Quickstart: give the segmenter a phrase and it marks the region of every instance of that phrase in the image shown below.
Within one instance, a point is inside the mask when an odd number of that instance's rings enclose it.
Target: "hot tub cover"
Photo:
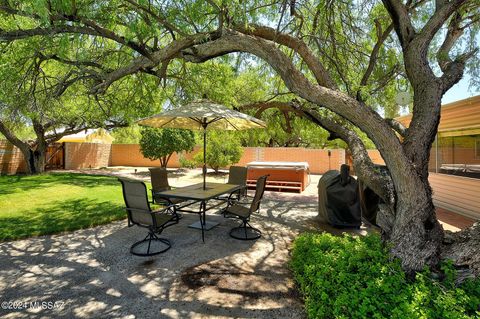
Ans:
[[[358,185],[355,179],[347,174],[347,178],[343,182],[341,174],[338,170],[331,170],[327,172],[320,178],[318,186],[319,206],[319,213],[318,217],[322,221],[338,227],[359,227],[361,224],[361,208],[358,190]]]
[[[298,162],[276,161],[264,161],[266,162],[260,161],[253,161],[255,162],[250,162],[245,165],[249,168],[271,168],[276,169],[274,168],[283,169],[288,168],[301,169],[308,170],[309,166],[308,162]]]

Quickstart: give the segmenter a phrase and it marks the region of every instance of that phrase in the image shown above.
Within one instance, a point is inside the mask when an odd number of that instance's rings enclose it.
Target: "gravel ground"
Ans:
[[[239,221],[224,218],[215,211],[207,213],[207,220],[218,221],[220,225],[207,232],[204,244],[199,230],[188,228],[188,225],[198,220],[198,215],[185,213],[179,224],[166,229],[161,235],[171,240],[172,248],[164,254],[146,258],[133,256],[129,252],[130,245],[145,236],[145,230],[138,227],[127,228],[126,220],[66,234],[38,237],[17,241],[0,243],[0,299],[3,309],[7,306],[29,308],[18,310],[0,309],[0,318],[49,318],[54,317],[79,318],[304,318],[303,304],[288,268],[289,255],[292,241],[301,231],[318,227],[315,221],[317,206],[315,180],[306,192],[299,194],[266,193],[261,212],[252,218],[252,224],[261,229],[263,237],[255,241],[239,241],[229,237],[228,233]],[[172,185],[179,186],[201,181],[199,170],[184,172],[172,172],[170,179]],[[113,170],[88,171],[92,173],[102,173],[148,179],[146,171],[138,168],[136,175],[129,169],[118,168]],[[226,176],[209,176],[208,181],[226,181]],[[35,302],[47,309],[31,306]],[[53,307],[48,302],[58,302]]]
[[[218,221],[220,225],[207,232],[204,244],[199,230],[188,228],[190,224],[198,220],[198,215],[185,213],[179,224],[166,229],[162,235],[172,241],[172,248],[164,254],[146,258],[133,256],[129,252],[130,244],[145,237],[146,231],[137,227],[128,228],[126,220],[65,234],[38,237],[17,241],[0,243],[0,284],[1,318],[214,318],[305,318],[303,303],[294,283],[288,264],[292,240],[302,231],[316,229],[338,234],[342,231],[317,222],[317,186],[320,175],[311,175],[311,185],[301,194],[293,194],[266,192],[260,213],[253,216],[251,223],[262,231],[263,237],[255,241],[240,241],[230,238],[227,232],[239,222],[231,219],[226,219],[213,210],[207,214],[207,220]],[[148,168],[116,167],[99,170],[80,170],[76,172],[122,176],[144,180],[149,180]],[[169,175],[170,184],[178,187],[201,182],[201,170],[172,170]],[[227,176],[226,172],[220,175],[209,174],[208,182],[227,182]],[[363,228],[356,233],[364,234],[369,230]]]

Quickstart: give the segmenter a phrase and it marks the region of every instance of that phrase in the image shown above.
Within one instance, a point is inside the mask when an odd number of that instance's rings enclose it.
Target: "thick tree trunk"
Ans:
[[[399,172],[392,174],[394,185],[405,185],[402,189],[397,191],[397,198],[395,210],[395,218],[388,239],[393,245],[392,252],[395,256],[400,258],[405,269],[411,272],[420,270],[426,266],[435,267],[440,262],[441,245],[443,238],[443,229],[437,219],[432,199],[432,193],[428,178],[429,174],[428,167],[431,147],[434,141],[440,117],[441,93],[432,82],[425,79],[414,87],[415,94],[414,99],[414,116],[408,132],[402,145],[412,170],[407,172]],[[390,170],[398,170],[398,165],[390,163]]]
[[[34,174],[43,173],[45,170],[45,156],[46,150],[43,148],[37,148],[36,150],[32,150],[30,147],[26,147],[21,149],[26,163],[27,168],[27,172],[30,174]]]
[[[443,229],[436,218],[435,209],[432,200],[430,188],[427,180],[421,180],[422,188],[414,188],[407,194],[397,194],[397,202],[394,216],[395,218],[390,231],[385,233],[386,240],[392,244],[391,252],[397,257],[401,259],[402,265],[404,269],[411,273],[422,270],[425,266],[436,267],[440,261],[441,245],[443,238]],[[405,176],[404,183],[408,183],[412,180],[421,179],[416,176]]]

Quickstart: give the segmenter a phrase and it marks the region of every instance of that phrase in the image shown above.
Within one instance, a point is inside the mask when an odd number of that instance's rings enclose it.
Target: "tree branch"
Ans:
[[[422,29],[418,36],[416,41],[416,45],[419,45],[422,51],[426,49],[435,35],[449,17],[464,4],[468,0],[452,0],[448,2],[442,1],[442,5],[437,5],[437,8],[434,14],[425,25]]]
[[[138,44],[119,35],[114,32],[99,25],[93,21],[84,17],[74,14],[70,15],[60,14],[52,14],[50,17],[51,22],[58,21],[56,22],[81,23],[85,26],[62,25],[57,27],[53,25],[49,28],[43,28],[41,27],[23,30],[6,31],[0,29],[0,41],[10,41],[22,39],[39,35],[53,35],[67,33],[88,34],[86,35],[99,36],[112,40],[128,47],[148,58],[150,57],[150,51],[142,44]],[[24,12],[23,11],[14,9],[8,5],[0,6],[0,10],[10,14],[24,16],[37,20],[42,19],[37,15]]]
[[[40,52],[35,53],[42,58],[44,60],[54,60],[67,65],[77,66],[85,66],[97,68],[101,70],[103,70],[107,72],[111,72],[113,70],[107,69],[102,65],[96,62],[92,61],[85,61],[71,60],[59,57],[59,56],[55,54],[51,55],[45,55]]]
[[[466,61],[478,52],[478,48],[476,48],[470,51],[458,56],[455,60],[445,65],[444,73],[440,79],[441,84],[441,88],[444,93],[449,90],[452,86],[460,81],[463,76],[465,67]]]
[[[360,86],[366,86],[371,75],[374,69],[378,56],[380,49],[387,38],[393,29],[393,24],[391,23],[382,33],[381,25],[379,20],[375,20],[375,24],[377,29],[377,41],[371,53],[368,66],[360,82]],[[360,91],[356,93],[358,97],[360,92]]]
[[[275,42],[290,48],[300,55],[314,75],[317,83],[330,89],[336,88],[336,85],[323,65],[302,40],[285,33],[277,32],[275,29],[268,27],[256,25],[251,25],[246,27],[237,25],[234,29],[245,34],[257,36],[267,40]]]
[[[408,7],[398,0],[382,0],[383,3],[390,15],[396,32],[403,49],[404,47],[405,49],[414,37],[416,33],[409,16],[409,12]]]
[[[136,8],[141,10],[143,11],[154,18],[158,23],[162,25],[171,33],[174,40],[175,40],[175,37],[174,32],[175,32],[182,36],[186,36],[186,34],[178,28],[169,22],[168,22],[166,18],[157,14],[152,10],[150,8],[140,4],[132,0],[124,0],[126,1]]]
[[[204,41],[209,41],[216,38],[212,38],[210,34],[204,34],[200,33],[192,36],[173,41],[164,47],[152,53],[150,60],[142,56],[135,58],[129,65],[115,70],[103,76],[103,81],[93,87],[90,91],[93,94],[100,94],[106,91],[112,83],[124,77],[138,72],[142,72],[152,69],[161,63],[164,62],[162,69],[166,68],[169,61],[181,55],[181,51],[192,46],[196,43]]]
[[[44,138],[47,144],[53,143],[65,136],[78,133],[86,130],[101,127],[107,129],[115,128],[120,127],[127,127],[129,123],[123,122],[118,123],[108,124],[107,125],[100,123],[92,123],[91,125],[83,124],[79,126],[73,124],[67,128],[66,128],[61,132],[53,132],[45,135]]]
[[[48,28],[41,28],[41,27],[30,29],[7,31],[0,29],[0,41],[6,41],[6,42],[24,39],[36,36],[53,36],[53,35],[69,33],[82,34],[96,36],[101,35],[96,31],[86,27],[78,26],[71,26],[65,25],[63,26],[56,26]]]
[[[17,138],[9,128],[0,120],[0,133],[2,133],[8,141],[17,147],[21,149],[28,147],[28,144],[24,142]]]
[[[385,118],[386,123],[392,127],[400,136],[405,137],[407,133],[407,129],[408,130],[403,124],[396,120],[391,118],[387,118],[386,120]]]
[[[347,125],[341,125],[337,123],[332,119],[326,117],[319,114],[318,111],[312,108],[301,108],[305,116],[315,123],[323,127],[331,132],[335,132],[335,136],[346,142],[351,152],[352,152],[353,164],[359,178],[363,180],[367,186],[368,186],[389,205],[394,205],[395,201],[393,181],[389,178],[378,173],[362,141],[354,131],[349,129]]]
[[[297,113],[296,114],[301,116],[304,114],[299,109],[294,107],[294,105],[299,103],[295,103],[295,101],[287,102],[273,101],[269,101],[267,102],[258,102],[250,104],[240,106],[239,109],[242,110],[249,109],[253,109],[257,110],[255,114],[255,117],[260,118],[262,113],[268,109],[275,108],[283,112],[284,111]]]

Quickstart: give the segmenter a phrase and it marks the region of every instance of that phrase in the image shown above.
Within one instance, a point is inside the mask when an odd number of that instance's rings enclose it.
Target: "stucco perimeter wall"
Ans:
[[[160,161],[158,160],[153,161],[149,159],[144,157],[140,150],[140,145],[136,144],[112,144],[111,158],[110,165],[113,166],[135,166],[139,167],[146,166],[160,166]],[[178,154],[174,153],[171,157],[168,163],[168,167],[172,168],[176,168],[180,167],[179,158]],[[196,147],[193,152],[184,154],[185,159],[192,159],[193,155],[200,150]]]
[[[276,148],[254,147],[245,147],[241,160],[236,165],[244,166],[248,163],[254,161],[289,161],[308,162],[309,164],[311,173],[318,174],[324,173],[330,169],[339,169],[341,164],[345,164],[345,151],[340,149],[330,150],[316,149],[294,148]],[[159,161],[152,161],[142,156],[139,145],[133,144],[113,144],[111,150],[110,166],[160,166]],[[179,159],[177,154],[173,154],[168,164],[169,168],[176,168],[180,167]],[[200,151],[200,148],[195,148],[193,152],[184,155],[185,158],[191,159],[196,152]]]
[[[144,158],[140,150],[140,146],[136,144],[109,144],[87,143],[65,143],[65,169],[96,168],[110,166],[160,166],[159,160],[154,161]],[[244,147],[244,152],[241,159],[237,165],[243,166],[252,161],[289,161],[308,162],[309,164],[311,173],[317,174],[321,174],[331,169],[339,169],[341,165],[345,163],[345,151],[341,149],[326,150],[322,149],[287,148]],[[3,174],[13,174],[25,171],[25,164],[20,150],[15,147],[7,141],[0,139],[0,172]],[[169,167],[174,168],[180,167],[179,158],[178,154],[173,154],[168,164]],[[200,147],[196,147],[193,152],[184,154],[184,158],[191,159],[196,152],[200,151]]]
[[[26,164],[24,160],[23,155],[20,150],[12,144],[6,140],[0,140],[0,174],[11,174],[22,173],[26,172]]]
[[[84,143],[65,143],[65,169],[94,168],[106,167],[110,165],[111,152],[112,144]]]

